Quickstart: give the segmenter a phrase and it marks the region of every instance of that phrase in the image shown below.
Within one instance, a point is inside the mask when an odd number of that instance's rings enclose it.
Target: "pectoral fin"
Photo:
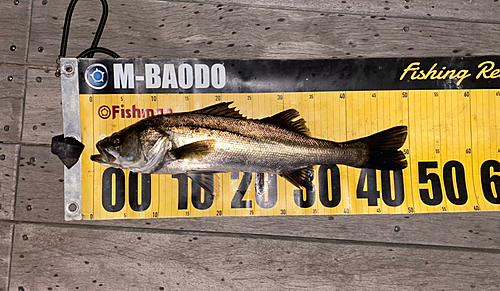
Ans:
[[[314,186],[312,182],[314,178],[314,171],[312,167],[308,167],[308,168],[299,169],[294,171],[285,172],[281,174],[280,175],[295,186],[300,189],[303,188],[311,190],[315,187]]]
[[[215,146],[216,140],[204,140],[196,142],[188,144],[172,150],[169,153],[177,159],[200,159],[212,152]]]

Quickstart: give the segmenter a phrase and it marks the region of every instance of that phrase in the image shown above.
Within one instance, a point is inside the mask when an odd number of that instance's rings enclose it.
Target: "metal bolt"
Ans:
[[[7,157],[3,154],[0,155],[0,160],[5,160],[6,158]]]
[[[37,49],[39,53],[41,53],[45,50],[44,49],[41,45],[40,47],[37,48],[39,49]]]
[[[407,32],[411,29],[409,27],[405,26],[403,29],[404,32]]]
[[[19,5],[19,0],[15,0],[13,1],[14,5]]]
[[[73,64],[69,63],[64,63],[62,69],[63,69],[63,73],[64,75],[70,77],[68,76],[72,76],[74,72],[74,68]]]
[[[71,203],[68,207],[69,212],[75,212],[78,208],[77,204],[73,203]]]
[[[10,126],[9,125],[5,125],[4,127],[4,131],[9,131],[10,130]]]
[[[16,45],[11,45],[10,48],[11,51],[16,51],[17,49]]]
[[[9,82],[13,81],[14,77],[13,79],[13,76],[8,76],[7,79]]]
[[[399,226],[395,226],[394,229],[395,232],[399,232],[400,231],[400,227]]]
[[[32,165],[33,164],[36,162],[36,158],[35,157],[31,157],[29,161]]]
[[[27,205],[26,208],[27,211],[31,211],[32,210],[32,206],[31,205]]]
[[[22,238],[24,241],[28,240],[28,237],[25,233],[23,236],[22,234]]]
[[[23,286],[19,286],[18,289],[18,291],[25,291],[25,288]]]
[[[38,129],[37,125],[34,125],[32,129],[34,130],[32,131],[37,131]]]
[[[37,77],[36,80],[37,83],[41,83],[42,82],[42,78],[41,77]]]
[[[47,0],[43,0],[42,3],[42,5],[47,5],[48,3],[48,1]]]

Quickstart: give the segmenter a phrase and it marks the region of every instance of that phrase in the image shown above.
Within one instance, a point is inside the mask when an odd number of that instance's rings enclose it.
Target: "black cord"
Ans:
[[[76,57],[79,58],[92,58],[94,55],[94,53],[103,53],[111,56],[115,58],[121,57],[116,53],[111,50],[104,48],[98,47],[98,44],[102,35],[104,29],[108,14],[108,4],[106,0],[100,0],[102,5],[102,13],[100,21],[91,46],[90,48],[85,50]],[[60,52],[57,62],[57,67],[56,76],[60,76],[60,68],[59,59],[66,57],[66,53],[72,15],[77,4],[78,0],[71,0],[66,13],[61,43]]]
[[[85,50],[78,55],[77,58],[90,58],[95,53],[103,53],[108,55],[114,58],[119,58],[120,56],[116,53],[113,51],[106,48],[100,47],[92,47]]]

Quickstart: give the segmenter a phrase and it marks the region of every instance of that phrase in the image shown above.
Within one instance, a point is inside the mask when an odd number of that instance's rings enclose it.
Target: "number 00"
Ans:
[[[118,212],[122,210],[125,205],[125,174],[121,169],[109,168],[104,171],[102,179],[102,205],[105,210],[109,212]],[[151,178],[149,174],[141,174],[142,181],[141,194],[141,205],[138,198],[139,193],[138,184],[138,174],[131,172],[129,175],[129,206],[135,211],[142,212],[148,209],[151,203]],[[115,202],[113,205],[113,191],[115,196],[114,197]],[[114,182],[113,181],[113,176],[115,177]]]

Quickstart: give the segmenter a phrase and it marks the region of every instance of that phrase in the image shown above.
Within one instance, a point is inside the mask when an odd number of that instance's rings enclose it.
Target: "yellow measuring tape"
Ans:
[[[80,94],[80,106],[82,143],[87,145],[82,154],[82,213],[84,219],[145,218],[168,217],[360,214],[427,213],[431,212],[490,211],[500,210],[500,90],[488,89],[468,90],[415,90],[276,93],[206,94]],[[307,123],[313,137],[340,142],[366,136],[397,125],[408,125],[408,138],[402,149],[408,160],[408,167],[402,171],[387,171],[360,169],[340,165],[315,166],[314,191],[308,194],[298,189],[281,177],[275,175],[248,173],[231,173],[217,174],[216,183],[220,183],[221,194],[212,196],[182,175],[136,174],[125,170],[109,168],[91,161],[90,156],[98,153],[94,145],[100,139],[151,115],[190,111],[225,101],[234,101],[233,105],[249,118],[263,118],[290,108],[298,110]],[[112,186],[103,193],[103,182]]]

